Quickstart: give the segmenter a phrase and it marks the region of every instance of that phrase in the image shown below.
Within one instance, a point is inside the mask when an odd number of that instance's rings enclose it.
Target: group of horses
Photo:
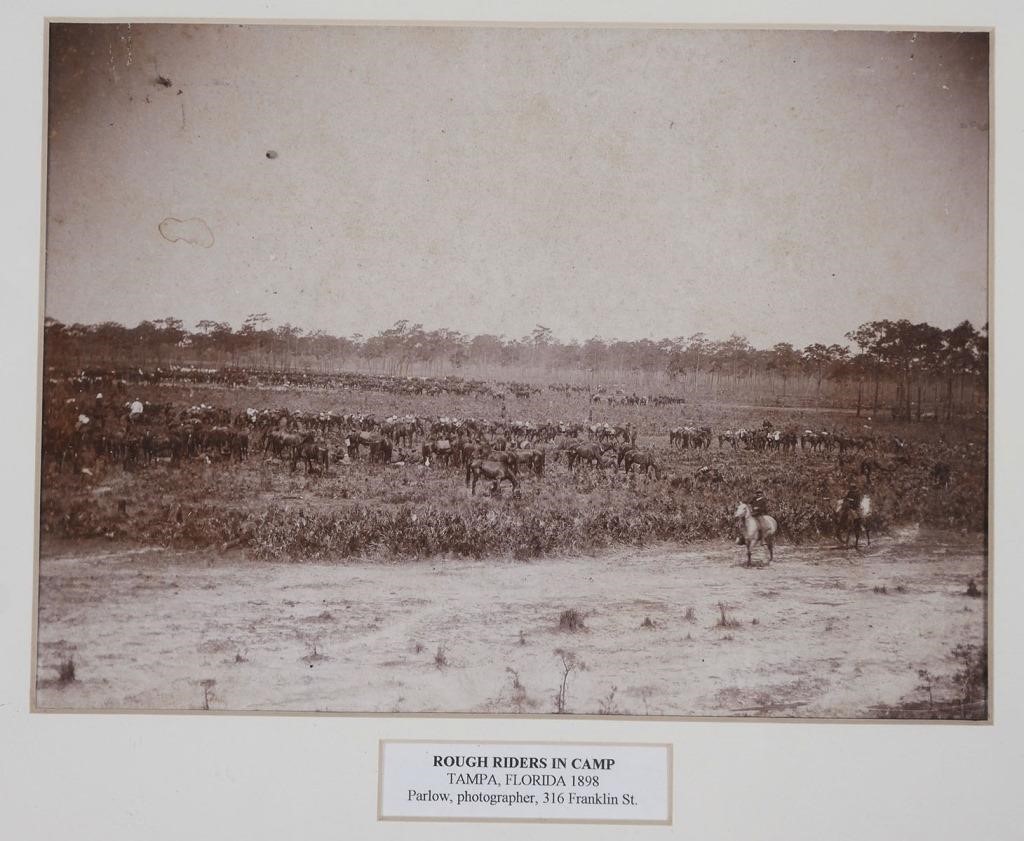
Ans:
[[[759,451],[775,451],[785,453],[793,453],[798,449],[802,451],[831,454],[836,451],[841,455],[851,451],[860,452],[874,445],[875,441],[873,437],[868,435],[853,435],[837,431],[807,429],[801,430],[791,427],[781,429],[773,428],[767,420],[761,428],[751,429],[742,428],[724,430],[718,434],[719,449],[729,446],[734,449],[743,448]]]
[[[130,424],[122,410],[105,406],[103,416],[83,419],[83,412],[97,413],[70,398],[62,411],[53,412],[44,425],[44,449],[64,456],[89,449],[127,467],[167,458],[174,464],[186,457],[201,455],[214,460],[244,460],[253,447],[267,456],[289,461],[293,471],[302,463],[308,472],[328,470],[332,461],[365,458],[372,463],[419,460],[426,466],[438,464],[460,467],[493,452],[515,451],[517,465],[540,477],[547,460],[565,461],[571,471],[581,467],[622,469],[660,479],[664,473],[658,449],[638,445],[638,428],[632,423],[590,423],[550,420],[537,422],[504,418],[476,418],[405,416],[378,417],[371,413],[313,412],[292,411],[283,407],[233,411],[202,404],[184,407],[146,403],[145,411]],[[767,420],[758,430],[725,430],[718,435],[719,448],[778,449],[787,452],[797,448],[826,452],[866,447],[868,439],[834,432],[806,430],[800,435],[791,429],[777,430]],[[709,450],[715,434],[708,425],[685,424],[668,430],[669,449]],[[713,481],[717,471],[709,469],[695,473],[695,481]]]
[[[147,404],[141,416],[129,416],[120,408],[109,409],[110,418],[84,416],[74,400],[68,400],[64,422],[44,424],[44,453],[53,453],[60,467],[69,456],[74,464],[85,449],[126,467],[150,465],[163,458],[174,464],[193,456],[220,463],[243,462],[254,449],[265,458],[288,462],[293,472],[302,464],[307,474],[328,472],[333,462],[363,459],[372,464],[418,461],[425,469],[437,465],[461,469],[468,492],[474,496],[480,481],[490,482],[494,493],[506,482],[517,494],[524,476],[544,477],[547,462],[564,463],[570,472],[588,468],[609,468],[661,480],[665,473],[658,449],[638,446],[638,430],[632,423],[616,424],[470,418],[406,416],[377,417],[372,414],[304,413],[281,408],[232,411],[203,404],[185,407]],[[826,431],[775,429],[767,421],[759,430],[729,429],[718,434],[719,449],[728,446],[736,449],[829,452],[870,447],[873,439]],[[733,514],[751,564],[753,547],[764,545],[769,563],[773,560],[778,521],[768,515],[755,515],[746,504],[739,504]],[[840,500],[834,508],[837,535],[859,548],[862,535],[870,542],[871,499],[865,496],[855,508]],[[710,427],[688,424],[668,430],[668,449],[709,450],[715,435]],[[722,476],[718,468],[704,464],[687,482],[721,482]],[[936,484],[949,484],[949,465],[940,462],[931,472]],[[861,468],[870,483],[870,470],[893,470],[868,458]],[[898,453],[906,445],[897,440]]]
[[[90,394],[98,392],[123,393],[132,385],[180,384],[186,386],[201,385],[227,387],[277,387],[378,392],[409,395],[466,396],[504,400],[511,396],[523,400],[542,393],[538,386],[515,381],[493,382],[452,376],[438,377],[340,372],[334,373],[227,366],[211,367],[171,365],[144,369],[134,367],[102,368],[93,367],[65,372],[48,370],[48,383],[52,386],[67,386],[73,393]]]
[[[686,425],[686,426],[672,428],[669,432],[669,446],[681,449],[710,449],[713,436],[711,428],[707,426]]]
[[[748,503],[740,501],[733,515],[741,543],[746,547],[747,566],[753,566],[752,554],[754,547],[760,544],[765,547],[768,565],[774,560],[774,547],[778,526],[777,520],[769,514],[755,514]],[[850,537],[854,536],[855,548],[859,550],[862,534],[870,547],[873,507],[871,497],[864,493],[854,505],[851,500],[845,498],[834,501],[833,510],[837,536],[844,546],[849,546]]]

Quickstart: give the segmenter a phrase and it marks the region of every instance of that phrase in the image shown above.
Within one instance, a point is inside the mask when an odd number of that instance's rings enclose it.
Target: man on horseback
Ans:
[[[768,500],[763,490],[756,490],[753,494],[746,502],[750,509],[751,515],[756,518],[768,514]],[[746,542],[741,534],[737,539],[737,545],[742,545]]]
[[[141,420],[144,409],[143,402],[137,397],[129,404],[129,414],[128,418],[131,423],[135,423]]]
[[[756,517],[768,514],[768,500],[765,494],[762,490],[757,490],[747,502],[751,510],[752,515]]]
[[[850,484],[846,494],[842,500],[843,507],[854,512],[858,512],[863,495],[856,484]]]
[[[734,514],[739,532],[738,545],[745,545],[747,552],[747,566],[753,566],[752,550],[757,543],[762,543],[767,551],[768,557],[767,563],[771,563],[774,556],[774,542],[778,527],[777,521],[767,513],[767,500],[763,491],[757,491],[751,500],[739,504]]]
[[[869,519],[871,515],[871,499],[866,493],[862,492],[854,479],[850,484],[845,495],[837,504],[835,510],[837,535],[847,546],[851,530],[855,536],[855,548],[859,548],[859,544],[861,533],[865,532],[870,546],[870,536]]]

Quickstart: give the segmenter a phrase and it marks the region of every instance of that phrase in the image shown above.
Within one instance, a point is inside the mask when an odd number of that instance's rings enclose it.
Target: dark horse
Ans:
[[[454,449],[450,440],[446,439],[432,439],[423,443],[421,449],[424,466],[430,467],[431,459],[435,461],[443,461],[446,465],[450,464]]]
[[[475,496],[475,490],[478,480],[482,477],[493,482],[492,491],[496,491],[502,481],[510,481],[514,494],[518,487],[514,462],[501,462],[490,459],[486,460],[477,458],[466,463],[466,486],[471,489],[471,493]]]
[[[607,449],[596,443],[589,444],[578,444],[567,449],[567,454],[568,466],[570,470],[574,469],[576,465],[585,463],[592,466],[601,467],[601,459]]]
[[[653,454],[647,451],[634,449],[630,449],[623,456],[623,463],[626,474],[634,467],[638,468],[638,472],[643,472],[649,476],[652,471],[656,480],[660,478],[660,467]]]
[[[380,434],[363,431],[358,431],[346,436],[345,443],[349,456],[353,459],[357,457],[360,447],[366,447],[368,451],[368,461],[386,464],[390,462],[393,451],[393,446],[390,439]]]
[[[314,442],[311,438],[307,438],[294,448],[292,458],[291,469],[294,473],[299,461],[304,461],[306,473],[311,473],[315,466],[317,470],[321,468],[325,474],[329,468],[329,451],[327,447]]]
[[[528,473],[533,473],[538,476],[543,476],[545,457],[545,452],[541,449],[522,449],[518,450],[511,450],[507,455],[511,458],[501,459],[506,465],[511,461],[515,464],[517,471],[520,466],[525,467]]]

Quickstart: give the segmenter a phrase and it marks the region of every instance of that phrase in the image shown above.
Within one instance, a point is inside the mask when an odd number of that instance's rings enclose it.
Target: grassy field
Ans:
[[[876,531],[911,523],[974,533],[985,530],[986,466],[984,434],[968,428],[875,423],[844,413],[730,407],[595,407],[593,421],[631,422],[640,430],[639,445],[655,450],[664,470],[661,480],[607,470],[569,468],[549,458],[544,477],[524,477],[519,494],[490,495],[485,484],[470,498],[460,469],[406,462],[387,466],[336,461],[326,475],[291,472],[289,463],[254,453],[241,465],[194,459],[174,468],[166,463],[130,470],[98,460],[85,475],[60,474],[45,465],[41,512],[42,533],[55,537],[98,538],[174,548],[242,546],[255,558],[282,560],[335,560],[357,557],[414,559],[433,556],[534,558],[555,552],[579,552],[625,544],[637,546],[660,540],[683,542],[733,536],[732,514],[738,501],[760,487],[767,492],[784,541],[795,543],[826,538],[834,534],[831,506],[856,476],[861,456],[798,451],[791,454],[740,449],[674,450],[668,447],[667,430],[684,422],[708,424],[715,430],[758,425],[766,415],[776,426],[825,427],[888,439],[897,433],[909,441],[909,456],[898,464],[889,451],[870,455],[894,470],[875,474],[870,490],[877,512]],[[371,393],[160,387],[142,397],[183,406],[201,402],[232,408],[286,406],[292,410],[482,417],[497,417],[494,401]],[[508,418],[528,420],[587,420],[588,405],[579,399],[555,395],[512,403]],[[723,478],[718,484],[690,482],[699,466],[716,466]],[[930,470],[940,458],[953,470],[948,487],[935,484]],[[342,447],[337,437],[332,443],[336,456]]]

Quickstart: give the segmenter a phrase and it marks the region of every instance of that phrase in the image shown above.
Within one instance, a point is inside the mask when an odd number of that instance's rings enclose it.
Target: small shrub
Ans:
[[[934,699],[933,694],[934,678],[926,669],[919,669],[917,672],[918,676],[922,683],[915,688],[919,691],[926,692],[928,696],[928,703],[929,709],[934,709]]]
[[[524,706],[528,704],[528,699],[525,687],[520,680],[519,672],[511,667],[506,667],[506,672],[510,675],[512,682],[512,702],[515,708],[521,711]]]
[[[308,664],[311,669],[315,663],[330,659],[318,649],[319,639],[314,639],[306,642],[310,649],[308,653],[301,659]]]
[[[575,609],[567,609],[561,613],[559,621],[559,630],[574,632],[581,630],[585,630],[585,626],[582,615]]]
[[[650,715],[649,703],[650,693],[650,689],[644,688],[640,693],[642,702],[644,706],[644,715]]]
[[[741,623],[728,615],[726,605],[719,601],[718,606],[720,612],[720,616],[715,627],[731,629],[740,627]],[[731,637],[726,638],[731,639]]]
[[[985,646],[980,647],[972,644],[959,644],[952,650],[952,656],[960,667],[953,677],[953,681],[959,690],[958,702],[962,705],[962,715],[966,718],[966,706],[987,700],[988,669],[987,650]]]
[[[210,702],[216,698],[212,690],[216,684],[216,680],[208,678],[201,681],[200,685],[203,691],[203,702],[202,709],[206,710],[210,710]]]
[[[563,649],[556,649],[554,653],[561,659],[562,674],[560,685],[554,697],[556,713],[561,714],[566,711],[568,680],[571,673],[578,670],[585,670],[585,664],[578,660],[574,652]]]
[[[67,657],[58,664],[58,679],[60,684],[67,684],[76,681],[76,667],[73,657]]]
[[[603,715],[620,715],[622,711],[615,703],[614,700],[618,687],[613,685],[610,689],[609,693],[603,698],[599,700],[599,705],[598,714]]]
[[[691,606],[686,609],[684,616],[684,620],[691,623],[695,623],[697,620],[696,612],[694,607]]]

